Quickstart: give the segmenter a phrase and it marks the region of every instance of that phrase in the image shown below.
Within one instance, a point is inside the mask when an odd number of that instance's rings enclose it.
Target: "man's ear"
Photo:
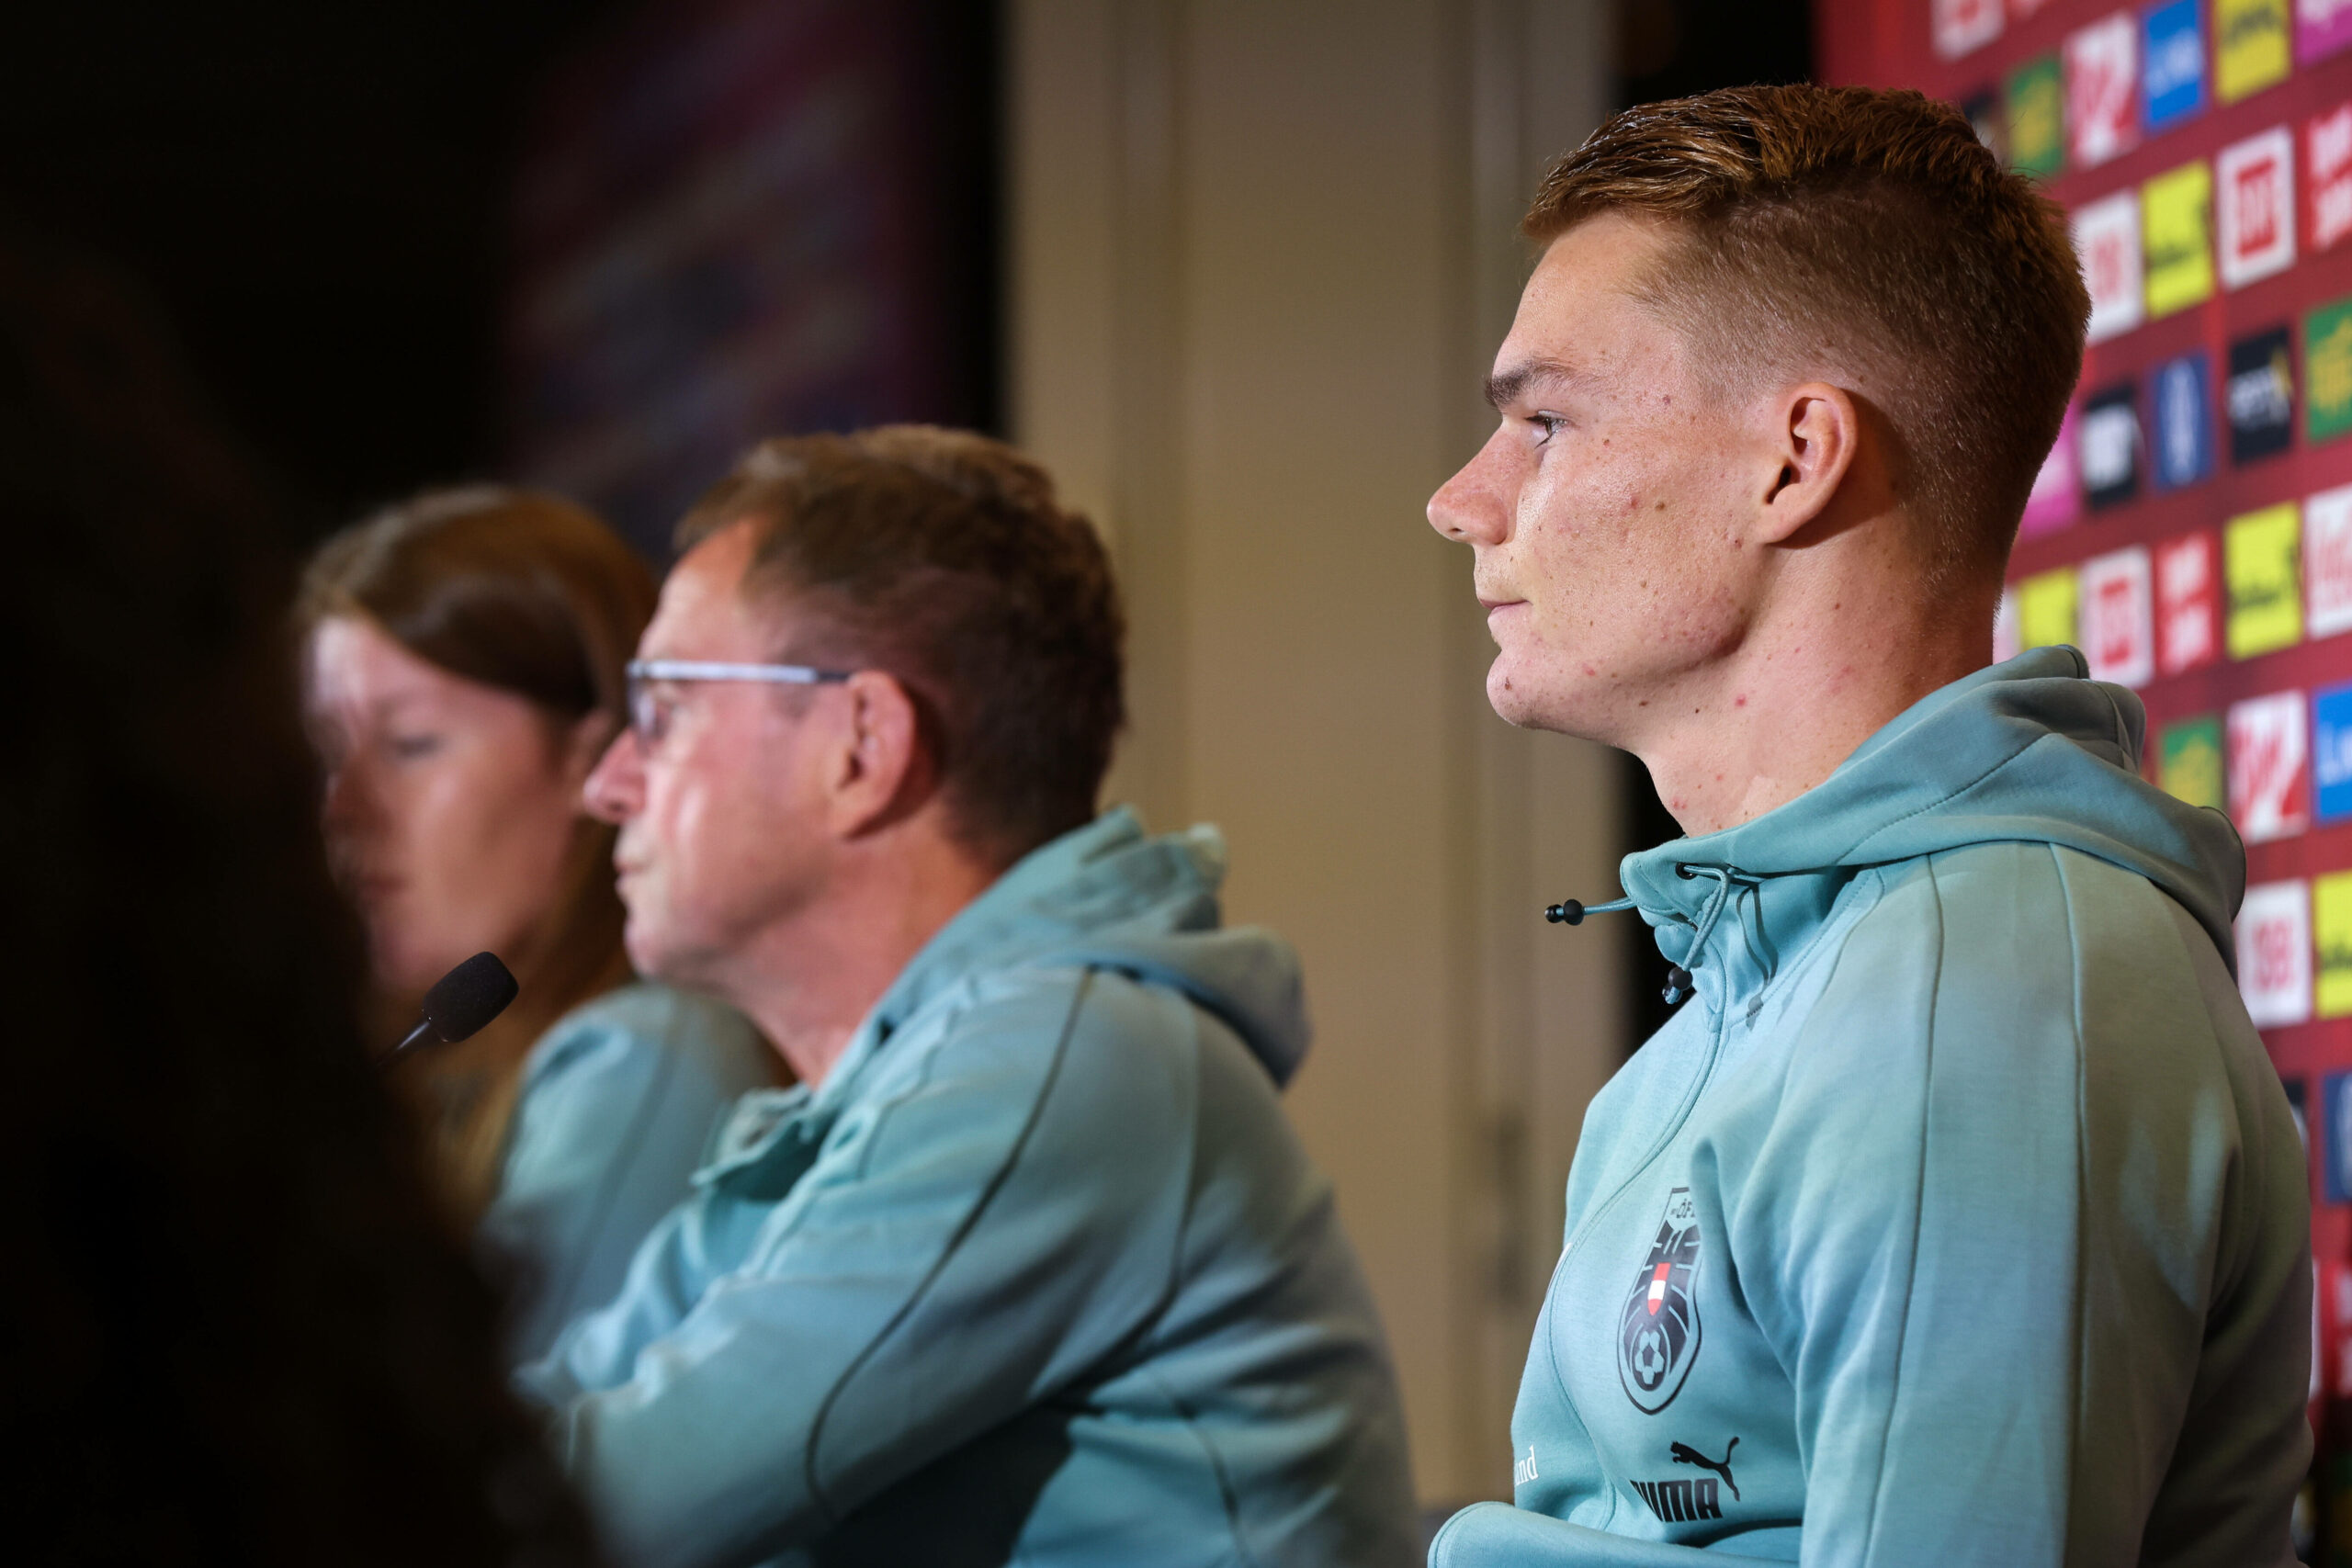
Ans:
[[[1859,410],[1849,393],[1826,383],[1810,382],[1784,390],[1770,403],[1771,451],[1779,462],[1760,498],[1758,544],[1784,544],[1827,508],[1856,460],[1863,429]]]
[[[862,671],[852,675],[840,700],[842,719],[831,736],[835,750],[829,768],[831,826],[840,838],[855,838],[911,814],[933,794],[934,773],[916,698],[894,677],[877,671]]]

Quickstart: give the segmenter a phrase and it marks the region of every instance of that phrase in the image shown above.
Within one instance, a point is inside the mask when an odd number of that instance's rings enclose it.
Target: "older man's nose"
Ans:
[[[609,745],[582,786],[582,803],[589,814],[605,822],[618,824],[638,810],[642,799],[642,751],[634,728],[624,728]]]

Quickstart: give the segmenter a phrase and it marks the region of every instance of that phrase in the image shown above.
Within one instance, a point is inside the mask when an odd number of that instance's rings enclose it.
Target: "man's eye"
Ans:
[[[1528,423],[1539,432],[1538,446],[1547,444],[1567,423],[1563,417],[1552,414],[1540,413],[1529,416]]]
[[[441,749],[443,738],[435,734],[413,734],[390,737],[387,741],[387,750],[396,760],[404,761],[419,760],[432,755]]]

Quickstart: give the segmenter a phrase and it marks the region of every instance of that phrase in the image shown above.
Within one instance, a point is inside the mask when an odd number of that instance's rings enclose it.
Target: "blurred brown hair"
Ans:
[[[350,615],[371,621],[413,653],[458,676],[526,698],[548,716],[549,743],[589,713],[605,714],[616,734],[627,719],[625,664],[651,613],[656,591],[650,570],[613,531],[582,508],[547,493],[482,485],[428,491],[334,536],[312,557],[303,575],[295,620],[303,637],[327,618]],[[461,1213],[474,1214],[492,1197],[526,1055],[541,1032],[565,1011],[630,977],[621,935],[625,916],[610,871],[615,829],[582,818],[550,924],[527,953],[503,954],[523,986],[516,1002],[495,1022],[461,1045],[410,1055],[400,1071],[429,1118],[446,1179]],[[387,1010],[401,1028],[414,998],[386,998]]]
[[[1091,818],[1124,713],[1123,619],[1109,560],[1089,520],[1059,505],[1049,475],[1010,446],[971,433],[908,425],[767,441],[752,451],[681,521],[676,538],[682,550],[733,523],[750,520],[757,536],[746,587],[788,602],[801,627],[784,657],[821,665],[881,669],[897,677],[919,705],[956,840],[984,863],[1000,866]]]
[[[1914,92],[1794,85],[1736,88],[1639,107],[1616,115],[1549,172],[1522,229],[1544,243],[1606,211],[1664,222],[1678,243],[1638,297],[1682,330],[1736,392],[1770,372],[1838,376],[1865,382],[1894,431],[1896,491],[1928,527],[1934,578],[2000,570],[2038,468],[2053,443],[2080,369],[2089,304],[2062,212],[2022,176],[2002,168],[1960,111]]]

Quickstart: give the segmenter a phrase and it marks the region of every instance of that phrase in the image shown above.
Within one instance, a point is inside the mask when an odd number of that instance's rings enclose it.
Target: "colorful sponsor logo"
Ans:
[[[2139,192],[2129,188],[2077,209],[2073,215],[2074,239],[2091,301],[2087,340],[2098,344],[2138,326],[2144,318]]]
[[[2352,295],[2314,309],[2305,316],[2303,350],[2306,400],[2305,428],[2307,441],[2314,444],[2333,439],[2352,430]]]
[[[2232,290],[2280,272],[2291,265],[2295,252],[2295,218],[2292,136],[2282,124],[2225,148],[2218,156],[2220,267],[2222,283]]]
[[[2002,31],[2004,17],[2001,0],[1933,0],[1931,28],[1935,50],[1944,58],[1952,59],[1967,54],[1997,38]]]
[[[2352,682],[2321,689],[2312,695],[2313,820],[2324,823],[2352,818]]]
[[[2224,576],[2229,605],[2224,642],[2232,658],[2245,659],[2288,648],[2302,640],[2301,599],[2299,568],[2300,511],[2290,501],[2233,518],[2224,530]]]
[[[2306,584],[2307,634],[2313,638],[2336,635],[2352,629],[2352,484],[2316,493],[2305,501],[2301,566]]]
[[[2258,885],[2248,888],[2237,919],[2238,978],[2249,1017],[2259,1028],[2300,1024],[2310,1018],[2312,1003],[2309,886],[2301,879]]]
[[[2062,422],[2061,432],[2041,468],[2026,502],[2019,529],[2020,536],[2030,537],[2062,529],[2077,519],[2080,508],[2078,465],[2076,459],[2078,437],[2078,405],[2070,404]]]
[[[2158,665],[2161,672],[2169,677],[2211,662],[2218,654],[2219,594],[2213,535],[2202,531],[2158,545],[2154,549]]]
[[[2291,66],[2289,0],[2214,0],[2215,96],[2220,102],[2227,105],[2285,79]]]
[[[2142,443],[2135,386],[2128,381],[2100,390],[2086,399],[2079,426],[2079,467],[2086,501],[2095,511],[2131,501],[2139,491]]]
[[[2229,428],[2232,463],[2243,464],[2287,451],[2291,443],[2294,420],[2290,329],[2283,324],[2233,342],[2230,346],[2223,404]]]
[[[2213,193],[2211,170],[2199,159],[2148,179],[2143,186],[2144,280],[2147,318],[2154,320],[2203,301],[2213,294],[2214,283],[2211,226]]]
[[[2352,1200],[2352,1073],[2335,1073],[2322,1079],[2322,1110],[2327,1132],[2323,1164],[2323,1190],[2325,1201],[2340,1204]],[[2336,1275],[2336,1323],[2340,1329],[2346,1321],[2348,1302],[2345,1278],[2339,1270],[2330,1270]],[[2339,1368],[2339,1386],[2346,1373]]]
[[[2068,35],[2064,42],[2064,106],[2070,162],[2075,169],[2089,169],[2133,149],[2139,139],[2139,27],[2132,12],[2123,9]]]
[[[2080,567],[2078,613],[2083,649],[2094,678],[2136,688],[2147,684],[2155,671],[2151,558],[2146,548],[2132,547],[2090,558]]]
[[[2323,1164],[2323,1190],[2325,1201],[2341,1204],[2352,1199],[2352,1073],[2335,1073],[2322,1079],[2322,1111],[2327,1131]],[[2336,1325],[2342,1328],[2347,1317],[2346,1280],[2339,1270],[2330,1271],[2336,1274]],[[2345,1373],[2339,1369],[2339,1384]]]
[[[2315,951],[2314,1013],[2323,1019],[2352,1015],[2352,873],[2341,872],[2314,878],[2312,885],[2313,946]],[[2299,1131],[2303,1131],[2299,1115]]]
[[[2207,715],[2166,726],[2160,733],[2157,783],[2166,793],[2195,807],[2226,808],[2221,724],[2217,716]]]
[[[2155,490],[2177,490],[2210,478],[2214,468],[2215,454],[2208,355],[2199,351],[2161,364],[2151,377],[2151,472]]]
[[[2225,725],[2227,784],[2231,817],[2248,843],[2273,841],[2302,832],[2309,818],[2309,784],[2305,694],[2292,689],[2241,701],[2228,707]]]
[[[2309,248],[2315,252],[2328,250],[2352,232],[2352,100],[2307,121],[2305,130],[2306,181],[2309,191]]]
[[[2296,0],[2296,52],[2299,61],[2307,65],[2352,45],[2352,0]]]
[[[2206,62],[2199,0],[2176,0],[2151,7],[2143,17],[2143,118],[2144,130],[2153,135],[2186,122],[2205,108]]]
[[[2056,53],[2046,53],[2026,62],[2009,73],[2006,83],[2006,129],[2011,165],[2025,175],[2046,180],[2056,177],[2064,168],[2065,141],[2061,64]]]
[[[2077,570],[2070,566],[2028,577],[2017,585],[2018,635],[2021,649],[2076,643]]]

